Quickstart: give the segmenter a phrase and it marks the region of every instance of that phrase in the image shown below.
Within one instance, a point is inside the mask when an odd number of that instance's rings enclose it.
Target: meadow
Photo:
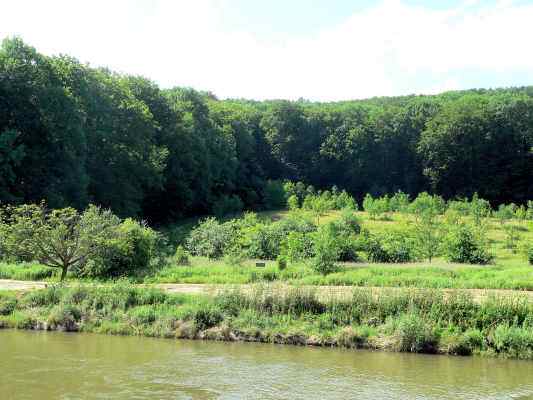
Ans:
[[[110,281],[120,278],[136,283],[247,284],[266,282],[281,282],[297,286],[302,285],[380,287],[409,287],[424,288],[533,290],[533,268],[527,258],[533,239],[533,220],[529,219],[527,209],[521,214],[516,206],[502,206],[499,210],[485,211],[481,217],[472,212],[477,201],[484,205],[482,200],[444,202],[436,196],[426,196],[409,203],[404,194],[394,203],[393,198],[366,199],[360,212],[350,204],[353,200],[345,192],[335,195],[308,195],[287,210],[268,211],[218,219],[212,218],[189,220],[159,229],[166,240],[164,252],[144,270],[112,277],[88,277],[73,273],[66,275],[70,281]],[[59,270],[34,263],[7,263],[0,263],[0,279],[35,280],[56,281],[59,277]],[[433,234],[431,261],[424,250],[429,243],[420,241],[418,213],[413,208],[417,201],[427,208],[427,204],[441,209],[435,213],[433,223],[423,234]],[[480,262],[475,258],[475,263],[457,262],[445,250],[447,238],[457,232],[457,227],[463,227],[474,236],[465,242],[452,243],[460,252],[461,259],[483,252],[485,259]],[[315,267],[317,237],[331,238],[324,248],[341,247],[332,257],[327,272]],[[341,198],[343,207],[335,207],[335,199]]]

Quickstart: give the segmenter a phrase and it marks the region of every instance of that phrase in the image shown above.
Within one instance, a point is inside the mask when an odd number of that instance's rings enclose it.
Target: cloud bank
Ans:
[[[247,29],[232,27],[228,15],[239,11],[232,0],[81,1],[67,0],[45,1],[18,0],[3,3],[0,18],[0,37],[19,35],[27,42],[46,54],[67,53],[95,66],[104,66],[127,73],[144,75],[165,87],[186,86],[211,91],[221,98],[233,97],[258,99],[273,98],[324,100],[336,100],[415,93],[432,93],[445,90],[466,88],[481,84],[485,86],[500,85],[533,84],[533,54],[530,43],[533,32],[533,5],[504,1],[489,5],[470,1],[456,8],[440,9],[410,5],[398,0],[386,0],[347,17],[342,23],[322,29],[318,27],[306,36],[287,35],[270,39],[255,34],[252,26]]]

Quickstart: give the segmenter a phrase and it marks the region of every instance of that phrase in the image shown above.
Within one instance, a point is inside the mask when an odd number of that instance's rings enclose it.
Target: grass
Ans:
[[[273,262],[267,262],[266,268],[257,268],[251,259],[238,266],[230,266],[221,261],[215,261],[192,256],[190,266],[181,266],[171,265],[161,270],[145,281],[152,283],[240,284],[278,280],[297,285],[344,285],[390,287],[447,288],[533,290],[533,267],[527,263],[519,251],[506,248],[504,229],[496,219],[487,219],[487,236],[491,251],[495,256],[495,264],[483,266],[450,263],[438,258],[431,263],[425,262],[402,264],[342,263],[339,271],[325,276],[316,273],[304,263],[291,264],[285,271],[278,271]],[[371,220],[366,212],[357,212],[363,227],[374,233],[382,233],[390,231],[404,231],[410,229],[411,216],[399,213],[388,213],[387,218],[383,220]],[[514,222],[518,228],[522,241],[533,241],[533,227],[531,222]],[[320,223],[326,223],[339,217],[339,212],[332,211],[320,218]],[[283,218],[287,212],[260,213],[263,218]]]
[[[124,283],[103,286],[79,285],[69,287],[53,286],[46,289],[20,294],[12,292],[0,292],[0,328],[60,330],[161,337],[237,341],[257,341],[288,344],[380,349],[395,351],[468,355],[479,353],[498,356],[533,359],[533,304],[521,297],[492,297],[482,303],[475,302],[470,296],[463,293],[445,296],[438,290],[415,291],[411,290],[381,291],[378,297],[372,290],[356,290],[349,298],[320,300],[313,289],[294,287],[288,290],[275,285],[256,285],[249,291],[228,290],[213,297],[197,295],[170,294],[150,288],[140,288]]]
[[[0,279],[29,280],[35,281],[56,279],[59,275],[58,270],[35,263],[20,263],[16,264],[4,263],[0,263]]]

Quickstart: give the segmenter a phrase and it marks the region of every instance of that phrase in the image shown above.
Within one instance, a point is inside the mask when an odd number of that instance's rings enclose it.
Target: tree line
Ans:
[[[414,197],[424,190],[447,198],[470,197],[475,193],[493,203],[524,203],[533,196],[533,87],[449,92],[434,96],[409,96],[338,102],[218,100],[214,95],[187,88],[162,89],[148,79],[90,67],[69,56],[44,56],[18,38],[10,38],[3,41],[0,51],[0,203],[37,203],[44,199],[51,208],[70,206],[81,209],[92,203],[112,210],[121,217],[134,216],[160,223],[191,215],[268,207],[277,180],[303,181],[317,188],[336,186],[344,188],[360,202],[367,192],[377,197],[402,191]]]

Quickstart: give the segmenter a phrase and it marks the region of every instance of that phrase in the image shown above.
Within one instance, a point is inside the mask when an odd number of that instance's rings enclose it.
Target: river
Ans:
[[[458,357],[436,356],[245,343],[224,343],[67,333],[2,330],[0,334],[0,399],[36,399],[40,400],[57,399],[200,399],[425,399],[533,399],[533,362],[475,357]]]

